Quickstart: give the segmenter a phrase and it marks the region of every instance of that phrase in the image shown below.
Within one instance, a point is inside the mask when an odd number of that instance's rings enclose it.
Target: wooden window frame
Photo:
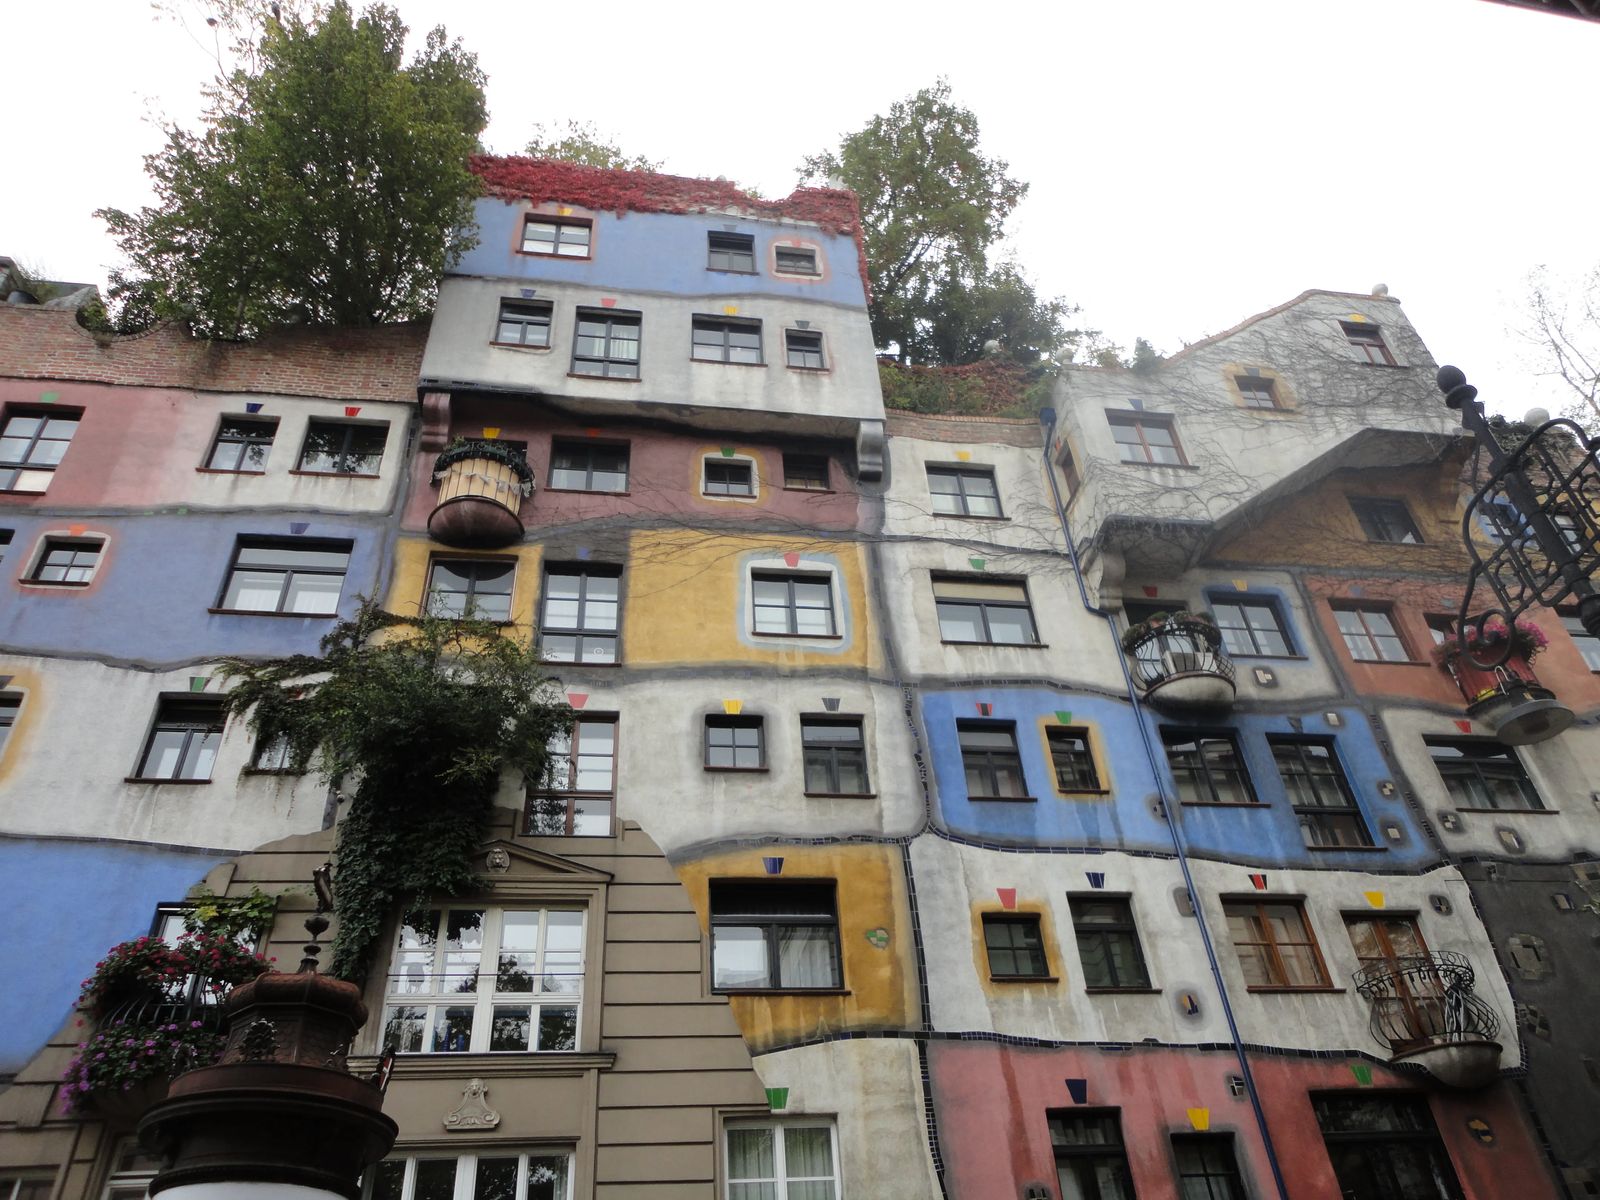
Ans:
[[[984,645],[1038,649],[1043,647],[1025,579],[935,572],[930,578],[942,643],[950,645]],[[953,638],[945,627],[945,606],[976,609],[982,636],[977,638]],[[1030,639],[1025,641],[996,640],[991,619],[991,611],[998,613],[1019,613],[1025,615]],[[1023,598],[1019,600],[999,597],[988,599],[976,596],[940,595],[941,584],[957,587],[978,584],[1020,588]]]
[[[758,273],[754,235],[728,231],[708,231],[707,250],[707,270],[717,272],[754,275]],[[749,266],[729,265],[737,259],[748,258]],[[725,261],[719,265],[718,255],[726,256]]]
[[[1335,628],[1351,660],[1355,662],[1392,665],[1413,664],[1417,661],[1409,644],[1394,619],[1394,609],[1392,605],[1381,603],[1370,604],[1348,601],[1330,603],[1330,609],[1335,615]],[[1405,658],[1390,658],[1381,654],[1379,638],[1392,637],[1399,645]],[[1355,614],[1361,626],[1360,633],[1345,630],[1337,623],[1340,612]],[[1390,628],[1388,634],[1374,633],[1367,618],[1373,614],[1384,618]],[[1364,640],[1373,652],[1370,656],[1357,654],[1349,641],[1350,637],[1358,637]]]
[[[105,536],[71,536],[45,535],[26,578],[27,583],[43,587],[84,588],[92,585],[104,561],[108,540]],[[49,562],[51,554],[64,552],[72,555],[62,569],[67,572],[88,571],[84,578],[69,578],[51,579],[43,577],[43,571],[56,569],[56,565]],[[92,552],[94,557],[85,564],[79,563],[78,557]]]
[[[609,837],[614,835],[617,786],[620,754],[620,721],[618,713],[593,713],[582,711],[576,714],[566,733],[568,744],[565,769],[559,773],[568,786],[531,786],[524,780],[524,813],[522,825],[523,836]],[[582,726],[587,723],[612,725],[611,775],[608,789],[579,789],[573,786],[578,778]],[[586,801],[603,802],[606,806],[605,831],[578,833],[579,806]],[[540,804],[564,803],[563,826],[559,832],[538,828],[537,821],[557,816],[552,812],[538,813]]]
[[[337,616],[339,603],[343,597],[343,582],[347,577],[355,543],[348,539],[319,539],[240,536],[237,540],[213,612],[245,615],[298,617],[312,619],[326,619]],[[281,573],[282,579],[276,604],[272,609],[241,609],[224,607],[235,574],[241,570],[258,574]],[[340,590],[329,612],[297,612],[284,608],[294,578],[298,575],[336,577],[341,580]],[[270,551],[274,549],[297,550],[315,550],[345,554],[345,562],[340,569],[265,563],[240,565],[239,554],[246,549]]]
[[[836,880],[829,879],[797,879],[780,882],[728,878],[711,880],[708,889],[708,906],[711,941],[712,993],[719,994],[748,992],[813,994],[841,992],[844,988],[844,961]],[[784,926],[831,930],[834,974],[832,984],[803,986],[785,984],[781,977],[782,964],[776,931]],[[723,986],[716,984],[716,930],[728,926],[761,929],[766,947],[767,978],[763,985],[746,984]],[[808,913],[745,913],[718,911],[717,893],[733,887],[759,887],[796,894],[807,889],[819,897],[826,888],[832,917],[827,919]]]
[[[624,495],[629,492],[631,481],[631,443],[624,441],[587,440],[557,437],[552,439],[546,488],[551,491],[606,495]],[[622,486],[618,489],[602,489],[591,486],[577,487],[555,484],[555,472],[559,470],[576,473],[580,468],[574,466],[558,466],[559,457],[582,455],[585,464],[582,468],[586,484],[592,484],[596,473],[594,453],[597,449],[620,453],[621,470],[604,472],[622,475]]]
[[[64,461],[85,412],[81,409],[21,404],[6,404],[0,411],[0,438],[23,436],[8,434],[11,422],[16,419],[39,418],[39,428],[27,437],[28,445],[21,455],[10,458],[0,458],[0,480],[10,473],[12,477],[0,490],[0,494],[39,495],[46,493],[51,479]],[[29,459],[42,441],[65,443],[60,457],[52,462],[33,462]],[[44,434],[50,420],[69,421],[73,424],[72,435],[66,438],[46,438]],[[15,486],[25,472],[41,472],[50,475],[39,488],[19,488]]]
[[[1045,731],[1047,744],[1055,777],[1056,791],[1060,794],[1103,794],[1108,790],[1100,777],[1099,766],[1094,752],[1091,729],[1086,726],[1049,726]],[[1063,762],[1065,758],[1070,780],[1063,780]],[[1081,745],[1081,754],[1074,747],[1060,745],[1069,741]]]
[[[801,732],[802,768],[804,794],[810,796],[864,798],[872,796],[870,766],[868,759],[864,720],[859,716],[828,714],[800,714]],[[851,744],[830,741],[813,743],[807,740],[807,729],[821,726],[854,729],[857,739]],[[846,792],[838,789],[844,775],[841,765],[846,755],[859,755],[860,773],[866,789],[858,792]],[[822,762],[832,788],[818,791],[812,787],[811,770],[813,754]]]
[[[1341,321],[1340,325],[1347,343],[1360,352],[1367,364],[1394,367],[1399,365],[1386,343],[1381,326],[1368,322]]]
[[[151,783],[207,784],[213,781],[216,762],[226,728],[227,717],[219,698],[174,694],[159,697],[134,770],[127,778],[128,782]],[[177,773],[170,775],[148,775],[157,737],[164,732],[182,732],[183,740],[176,763]],[[192,755],[203,755],[205,738],[214,733],[218,740],[214,750],[210,773],[203,777],[182,775],[183,770]],[[193,717],[183,717],[184,712],[194,713]],[[197,732],[201,735],[198,743],[195,738]]]
[[[690,358],[692,362],[742,366],[766,366],[763,322],[757,319],[726,317],[697,314],[692,317]],[[731,335],[737,331],[755,334],[755,360],[749,361],[732,357],[736,349],[731,340]],[[720,342],[704,342],[699,339],[699,334],[717,334],[720,338]],[[715,348],[719,353],[702,353],[702,348],[709,350]]]
[[[1181,804],[1199,807],[1267,807],[1259,799],[1236,733],[1230,730],[1216,730],[1163,727],[1160,732],[1169,767],[1174,779],[1176,790]],[[1238,763],[1238,781],[1248,799],[1244,801],[1223,800],[1213,773],[1213,767],[1205,752],[1206,742],[1220,742],[1229,745]],[[1197,794],[1203,789],[1212,799],[1183,800],[1180,770],[1189,774]],[[1183,742],[1193,742],[1194,765],[1180,764],[1174,759],[1174,748]]]
[[[594,667],[619,665],[621,661],[621,629],[623,610],[621,567],[602,564],[549,562],[545,565],[539,607],[537,646],[542,656],[546,653],[546,638],[575,638],[575,656],[570,659],[549,659],[553,662],[569,662],[574,665]],[[579,578],[578,625],[572,629],[552,628],[549,621],[548,606],[553,597],[550,583],[552,576]],[[616,604],[618,617],[612,629],[590,629],[586,624],[590,602],[589,591],[591,578],[613,578],[618,580]],[[599,642],[609,641],[612,655],[608,661],[585,659],[583,652],[589,639]]]
[[[1234,376],[1234,382],[1244,408],[1256,411],[1281,411],[1283,407],[1279,401],[1277,383],[1273,378],[1257,375],[1242,374]],[[1264,404],[1256,402],[1263,397],[1268,401]]]
[[[574,315],[573,348],[569,374],[579,378],[629,382],[638,382],[642,377],[643,342],[642,337],[642,313],[601,308],[579,308]],[[599,354],[585,354],[580,351],[580,343],[585,336],[580,329],[584,322],[603,325],[603,352]],[[630,341],[636,348],[634,357],[630,359],[616,355],[614,346]],[[635,336],[630,339],[615,336],[618,329],[633,329]],[[598,366],[598,370],[579,369],[583,363]]]
[[[1118,410],[1106,412],[1109,427],[1121,426],[1135,429],[1139,437],[1138,445],[1145,457],[1135,459],[1124,456],[1120,447],[1135,444],[1115,441],[1119,465],[1147,466],[1172,469],[1191,466],[1176,429],[1176,421],[1173,416],[1146,413],[1142,411],[1127,412]],[[1165,428],[1172,438],[1171,449],[1177,454],[1178,463],[1159,462],[1152,453],[1152,445],[1146,436],[1146,426]]]
[[[594,222],[588,218],[539,213],[525,213],[521,227],[517,252],[524,255],[574,261],[592,260],[594,245]],[[556,231],[551,250],[528,249],[528,227],[535,224],[556,226]],[[581,228],[587,231],[583,254],[561,254],[559,248],[562,244],[561,230],[565,228]]]
[[[1408,505],[1403,498],[1383,496],[1350,496],[1347,500],[1368,542],[1380,545],[1402,545],[1413,546],[1426,544]],[[1400,533],[1399,537],[1387,536],[1396,531]]]
[[[1428,736],[1423,739],[1435,768],[1448,795],[1458,811],[1492,813],[1536,812],[1543,813],[1557,811],[1548,808],[1514,747],[1486,738]],[[1451,785],[1453,780],[1467,778],[1475,781],[1487,797],[1494,791],[1485,782],[1492,779],[1508,780],[1518,785],[1517,789],[1527,803],[1523,807],[1503,808],[1484,803],[1463,804],[1463,791]],[[1443,759],[1433,753],[1435,748],[1454,748],[1460,750],[1465,747],[1482,747],[1491,753]],[[1499,775],[1486,773],[1480,764],[1485,761],[1502,761],[1515,767],[1515,775],[1508,770]]]
[[[1295,644],[1291,638],[1278,603],[1273,599],[1257,597],[1213,597],[1211,607],[1227,653],[1234,658],[1277,658],[1298,657]],[[1273,630],[1283,642],[1285,648],[1281,652],[1263,647],[1259,629],[1250,622],[1249,614],[1251,612],[1265,612],[1270,615]],[[1223,621],[1222,609],[1238,609],[1244,625],[1229,625]],[[1248,639],[1250,650],[1237,649],[1229,644],[1229,632],[1240,636],[1240,640]]]
[[[1264,933],[1265,941],[1240,941],[1228,934],[1243,973],[1244,956],[1238,953],[1241,946],[1264,947],[1272,982],[1264,984],[1246,984],[1246,990],[1255,993],[1335,991],[1315,930],[1307,914],[1303,897],[1262,895],[1258,896],[1235,896],[1223,895],[1221,899],[1226,922],[1241,910],[1249,910],[1248,914],[1254,918],[1255,927]],[[1292,984],[1279,947],[1310,947],[1320,982],[1313,984]],[[1297,914],[1307,940],[1302,942],[1289,940],[1279,941],[1272,934],[1271,918],[1266,915],[1267,908],[1291,908]]]
[[[838,603],[833,575],[802,571],[785,571],[770,569],[755,569],[750,572],[751,636],[818,639],[839,637]],[[803,610],[797,603],[795,583],[818,583],[826,585],[828,592],[828,629],[826,633],[803,632],[799,630],[798,613]],[[781,583],[786,586],[786,599],[784,605],[759,605],[761,610],[775,612],[781,609],[785,614],[786,629],[782,631],[759,629],[757,621],[757,607],[754,585],[758,582]],[[803,611],[822,612],[821,608],[807,606]]]

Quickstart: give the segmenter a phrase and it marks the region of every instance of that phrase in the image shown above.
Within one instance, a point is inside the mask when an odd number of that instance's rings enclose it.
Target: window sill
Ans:
[[[834,988],[733,988],[725,989],[715,988],[711,989],[713,995],[738,996],[847,996],[852,994],[850,989],[842,987]]]
[[[566,377],[582,380],[609,383],[621,383],[636,384],[641,382],[641,376],[626,377],[620,376],[611,376],[573,372],[569,371]]]
[[[614,661],[602,663],[596,662],[580,662],[573,660],[543,658],[542,662],[547,664],[580,669],[613,669],[625,665],[618,661]],[[516,622],[509,622],[505,623],[514,626]]]
[[[18,581],[26,586],[38,588],[62,588],[66,589],[87,588],[94,581],[70,581],[64,580],[58,581],[34,579],[25,579]]]
[[[287,473],[293,476],[302,476],[318,478],[368,479],[379,479],[383,476],[377,473],[333,472],[311,471],[294,468]]]
[[[1347,988],[1324,985],[1299,987],[1268,985],[1247,986],[1246,991],[1252,994],[1346,994]]]
[[[216,475],[259,476],[263,476],[268,473],[263,470],[232,470],[201,467],[195,467],[196,473]]]
[[[337,619],[338,613],[300,613],[259,610],[240,610],[212,607],[206,611],[213,615],[238,615],[260,617],[293,618],[319,620],[326,620]]]
[[[9,496],[35,497],[46,495],[46,490],[37,490],[0,489],[0,495]]]
[[[816,375],[826,375],[831,373],[831,368],[827,367],[813,367],[801,366],[793,364],[787,364],[787,369],[789,370]]]
[[[612,1068],[616,1055],[608,1052],[546,1051],[480,1052],[396,1054],[394,1076],[400,1078],[498,1077],[532,1075],[567,1075]],[[371,1055],[359,1057],[352,1055],[349,1061],[351,1073],[362,1076],[376,1072],[379,1060]]]
[[[1259,662],[1310,661],[1309,656],[1301,654],[1275,655],[1251,654],[1239,654],[1230,652],[1229,657],[1236,661]]]
[[[989,982],[1010,984],[1015,983],[1025,984],[1034,983],[1060,983],[1060,978],[1054,975],[996,975],[990,974]]]
[[[297,777],[308,774],[305,768],[268,768],[246,767],[241,769],[241,775],[252,776]]]
[[[723,774],[765,774],[770,773],[770,767],[766,766],[754,767],[719,767],[706,765],[703,769],[706,773]]]
[[[802,634],[752,630],[749,636],[758,638],[818,641],[843,641],[843,634]]]
[[[1112,794],[1110,789],[1098,788],[1100,789],[1081,789],[1066,791],[1057,790],[1056,796],[1063,798],[1079,798],[1083,797],[1092,798],[1108,797]]]
[[[491,340],[490,347],[527,351],[544,354],[550,353],[552,346],[539,346],[522,343],[513,343]]]
[[[1361,665],[1375,667],[1435,667],[1432,662],[1424,660],[1400,660],[1362,659],[1351,656],[1351,662]]]
[[[1305,847],[1308,851],[1323,852],[1388,853],[1388,848],[1381,845],[1353,846],[1316,846],[1308,845]]]
[[[968,795],[967,800],[974,803],[1005,803],[1014,802],[1037,803],[1037,798],[1029,795],[1019,796],[978,796]]]
[[[514,253],[527,257],[547,258],[551,259],[575,262],[586,262],[593,261],[593,253],[582,256],[566,255],[557,253],[538,251],[532,251],[518,248]]]
[[[752,269],[748,270],[744,270],[732,268],[719,268],[708,265],[707,271],[711,273],[751,276],[759,276],[759,271]]]
[[[1209,809],[1270,809],[1270,805],[1260,802],[1231,802],[1209,801],[1179,801],[1180,807],[1186,808]]]
[[[734,502],[753,503],[758,501],[760,497],[754,493],[730,494],[721,494],[701,492],[698,497],[715,502]]]
[[[931,516],[939,519],[977,521],[983,522],[1004,523],[1010,522],[1011,518],[1003,514],[996,516],[990,516],[979,514],[931,512]]]
[[[1084,990],[1086,994],[1093,995],[1160,995],[1163,989],[1149,986],[1143,987],[1094,987],[1086,986]]]
[[[818,495],[829,495],[834,494],[835,489],[798,486],[786,484],[782,486],[781,490],[785,491],[801,493],[806,493]]]
[[[797,281],[819,281],[822,277],[821,272],[786,272],[774,270],[771,273],[774,278],[785,279]]]
[[[1548,816],[1559,815],[1560,810],[1548,809],[1507,809],[1485,808],[1458,808],[1454,811],[1463,814],[1498,815],[1508,816],[1515,815],[1527,815]]]
[[[1174,464],[1167,464],[1141,461],[1119,460],[1117,465],[1124,466],[1163,470],[1196,471],[1201,470],[1198,465],[1186,463]]]
[[[764,369],[769,365],[765,362],[755,363],[731,362],[723,360],[691,357],[691,363],[707,365],[740,367]]]
[[[942,639],[940,644],[950,646],[982,646],[1032,650],[1041,650],[1050,648],[1049,644],[1040,642],[1030,643],[1012,643],[985,641],[953,641]]]
[[[125,783],[152,785],[198,786],[211,784],[212,780],[208,779],[172,779],[129,776],[124,778]]]
[[[877,800],[877,793],[835,793],[806,791],[801,794],[808,798],[831,799],[864,800]]]
[[[614,491],[595,489],[573,488],[559,488],[547,485],[544,489],[545,493],[611,496],[627,497],[632,493],[627,490]]]

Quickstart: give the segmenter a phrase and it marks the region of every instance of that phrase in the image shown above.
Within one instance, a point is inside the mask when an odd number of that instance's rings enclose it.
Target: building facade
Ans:
[[[0,1200],[138,1194],[149,1169],[114,1124],[65,1111],[55,1084],[78,1041],[76,983],[111,943],[146,932],[200,882],[217,895],[279,895],[268,953],[295,956],[310,872],[333,854],[338,805],[324,784],[206,716],[217,657],[305,651],[365,594],[396,612],[487,615],[540,647],[574,714],[550,780],[503,779],[480,891],[391,918],[355,1060],[395,1053],[387,1096],[400,1141],[365,1186],[377,1200],[800,1198],[1436,1197],[1578,1196],[1595,1183],[1596,1035],[1579,984],[1594,948],[1598,650],[1560,613],[1536,614],[1538,647],[1486,681],[1436,646],[1460,597],[1463,446],[1432,386],[1434,364],[1393,298],[1311,291],[1144,371],[1069,368],[1037,420],[883,411],[853,198],[821,189],[762,203],[717,182],[486,158],[478,243],[444,280],[432,325],[216,349],[166,331],[101,346],[60,312],[0,310],[0,439],[11,595],[3,610],[2,884],[33,936],[0,952],[11,979],[0,1112]],[[72,923],[59,919],[63,875],[76,882]],[[508,954],[542,982],[505,983]]]

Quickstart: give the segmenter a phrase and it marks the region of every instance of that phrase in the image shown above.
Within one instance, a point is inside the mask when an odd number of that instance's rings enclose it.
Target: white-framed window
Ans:
[[[119,1142],[114,1155],[112,1169],[101,1195],[101,1200],[146,1200],[149,1186],[161,1166],[161,1157],[146,1152],[135,1138],[129,1137]],[[6,1190],[4,1180],[0,1178],[0,1200],[34,1200],[35,1193],[29,1192],[25,1183],[23,1192],[14,1195]],[[43,1190],[37,1193],[38,1200],[42,1200],[49,1195],[48,1180]]]
[[[725,1131],[727,1200],[838,1200],[840,1194],[836,1129],[833,1119],[813,1117],[729,1123]]]
[[[570,1200],[572,1193],[572,1152],[566,1149],[542,1149],[526,1153],[502,1152],[460,1156],[392,1156],[381,1161],[368,1171],[364,1189],[365,1200]]]
[[[0,1173],[0,1200],[47,1200],[53,1188],[54,1179],[51,1175]],[[128,1193],[113,1193],[108,1191],[107,1195],[108,1199],[114,1197],[119,1199]],[[144,1196],[142,1190],[139,1195]]]
[[[744,500],[753,499],[759,495],[760,482],[755,460],[743,455],[728,456],[717,454],[704,456],[702,460],[701,493],[708,498]]]
[[[387,976],[383,1047],[402,1053],[575,1051],[583,989],[585,913],[581,907],[451,907],[420,909],[403,917]]]

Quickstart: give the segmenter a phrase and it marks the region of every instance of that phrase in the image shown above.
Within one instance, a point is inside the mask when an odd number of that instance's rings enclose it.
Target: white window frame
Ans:
[[[390,943],[389,968],[383,980],[383,1016],[378,1031],[380,1048],[387,1046],[387,1027],[394,1009],[423,1009],[425,1013],[421,1049],[397,1051],[408,1056],[449,1056],[462,1053],[503,1054],[569,1054],[581,1052],[589,951],[588,940],[592,915],[585,901],[527,899],[496,904],[460,902],[426,906],[439,914],[438,934],[425,980],[444,979],[435,990],[399,991],[396,983],[403,977],[396,971],[406,926],[403,915]],[[494,980],[499,957],[505,912],[540,913],[538,948],[532,974],[539,983],[549,972],[546,968],[548,913],[553,912],[576,912],[582,917],[578,939],[580,959],[570,973],[577,981],[577,992],[498,991],[492,986],[480,986],[472,993],[453,991],[448,975],[448,915],[453,911],[484,913],[484,930],[476,968],[480,982]],[[574,1007],[573,1047],[561,1050],[526,1049],[493,1051],[488,1049],[496,1007]],[[444,1009],[469,1006],[474,1010],[467,1048],[453,1051],[433,1048]],[[540,1011],[530,1013],[530,1039],[537,1042]]]
[[[456,1162],[453,1200],[474,1200],[478,1160],[495,1159],[516,1157],[518,1161],[518,1177],[515,1195],[517,1200],[522,1200],[527,1194],[530,1158],[549,1158],[564,1157],[566,1161],[566,1186],[555,1200],[571,1200],[574,1191],[575,1151],[569,1147],[522,1149],[512,1147],[488,1149],[481,1154],[455,1155],[440,1153],[423,1153],[407,1155],[393,1155],[382,1161],[391,1162],[397,1159],[404,1163],[400,1200],[413,1200],[418,1161],[444,1159]],[[375,1193],[376,1169],[369,1169],[363,1182],[363,1197],[371,1200]]]
[[[114,1149],[111,1168],[101,1192],[101,1200],[132,1200],[136,1194],[142,1199],[148,1196],[148,1187],[159,1171],[153,1164],[148,1170],[126,1169],[130,1156],[136,1160],[147,1157],[135,1138],[130,1136],[119,1140]],[[10,1193],[0,1191],[0,1200],[13,1200]]]
[[[774,1185],[773,1200],[789,1200],[788,1183],[793,1182],[830,1182],[833,1187],[833,1199],[840,1200],[843,1196],[837,1120],[830,1115],[788,1118],[731,1119],[724,1123],[722,1142],[724,1184],[723,1195],[726,1200],[731,1200],[735,1185],[769,1183]],[[831,1178],[809,1177],[795,1181],[789,1180],[786,1168],[786,1137],[774,1137],[774,1178],[737,1178],[733,1175],[729,1134],[744,1129],[765,1129],[784,1131],[792,1128],[825,1128],[829,1131],[832,1168]]]

